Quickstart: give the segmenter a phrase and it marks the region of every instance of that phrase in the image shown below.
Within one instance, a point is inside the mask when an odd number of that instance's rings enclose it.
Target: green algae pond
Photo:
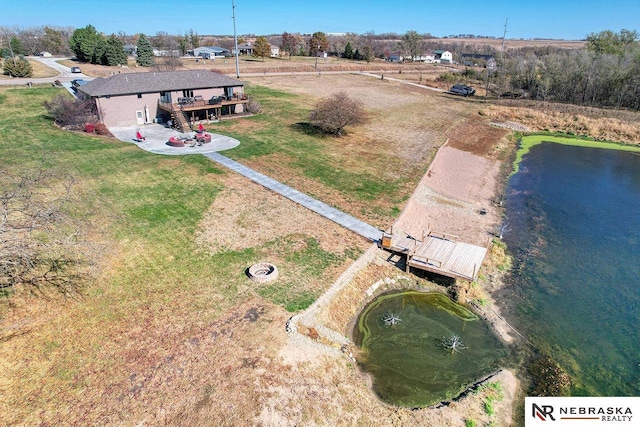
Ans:
[[[373,389],[380,399],[392,405],[408,407],[424,407],[455,398],[471,385],[498,370],[507,357],[507,350],[486,323],[466,308],[454,302],[444,294],[437,292],[400,291],[379,296],[366,307],[360,315],[354,330],[354,340],[361,351],[359,363],[362,370],[371,375]],[[456,351],[449,347],[454,336],[459,338],[461,344]]]

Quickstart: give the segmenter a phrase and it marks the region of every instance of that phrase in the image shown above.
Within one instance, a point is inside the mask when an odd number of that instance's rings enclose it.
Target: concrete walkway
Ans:
[[[170,136],[179,135],[177,131],[165,128],[159,124],[147,125],[109,128],[113,135],[120,140],[126,142],[134,142],[133,138],[138,129],[147,139],[142,142],[135,142],[139,148],[156,154],[173,155],[201,154],[222,165],[283,196],[374,242],[378,242],[382,236],[382,232],[374,227],[324,203],[278,182],[216,152],[236,147],[240,142],[236,139],[213,133],[211,133],[213,142],[193,147],[171,147],[167,145],[167,141]]]
[[[241,164],[218,153],[206,153],[205,156],[218,163],[287,198],[323,216],[348,229],[374,242],[378,242],[382,236],[382,232],[376,228],[328,205],[281,183],[257,172]]]

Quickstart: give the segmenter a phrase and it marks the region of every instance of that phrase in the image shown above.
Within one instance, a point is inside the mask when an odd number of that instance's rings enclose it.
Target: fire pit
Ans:
[[[270,282],[276,279],[278,275],[277,267],[273,264],[265,262],[261,262],[263,263],[258,263],[251,266],[248,271],[248,276],[252,281],[260,283],[265,283]]]

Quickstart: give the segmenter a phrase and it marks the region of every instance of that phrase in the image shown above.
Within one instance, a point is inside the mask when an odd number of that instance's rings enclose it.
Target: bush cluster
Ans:
[[[346,126],[364,124],[367,120],[366,112],[362,103],[349,97],[345,92],[339,92],[330,97],[321,100],[310,114],[310,123],[326,132],[336,136],[340,136]]]
[[[94,123],[98,122],[98,111],[95,102],[90,99],[73,99],[66,95],[61,94],[56,96],[50,101],[45,101],[44,105],[47,111],[57,124],[68,129],[81,130],[86,123]]]

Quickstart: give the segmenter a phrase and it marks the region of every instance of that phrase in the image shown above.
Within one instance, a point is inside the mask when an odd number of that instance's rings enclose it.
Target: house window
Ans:
[[[142,94],[141,93],[137,93],[137,98],[140,99],[142,98]]]
[[[160,94],[160,98],[161,102],[166,103],[170,103],[172,102],[171,97],[171,92],[167,92],[161,91]]]
[[[194,96],[193,90],[183,90],[183,97],[187,97],[190,98]]]

